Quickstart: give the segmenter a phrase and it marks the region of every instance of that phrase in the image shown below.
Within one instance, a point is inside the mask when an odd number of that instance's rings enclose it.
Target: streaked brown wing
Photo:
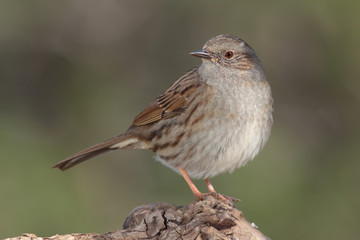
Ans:
[[[189,100],[189,96],[200,86],[200,79],[198,71],[198,68],[193,68],[184,75],[177,80],[174,84],[152,103],[133,120],[133,126],[139,126],[157,122],[162,119],[169,118],[173,117],[183,112],[186,108]]]

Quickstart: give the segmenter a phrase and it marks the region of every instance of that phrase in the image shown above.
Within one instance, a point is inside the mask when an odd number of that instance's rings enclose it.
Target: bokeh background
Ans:
[[[360,1],[310,1],[187,1],[87,0],[39,1],[1,0],[0,6],[0,239],[29,232],[42,236],[79,232],[105,232],[120,229],[127,214],[138,205],[164,201],[183,206],[194,200],[186,183],[180,176],[153,160],[153,154],[145,151],[120,151],[101,156],[65,172],[52,169],[52,165],[75,152],[126,130],[136,114],[187,70],[201,62],[187,54],[191,51],[201,49],[206,40],[219,34],[230,33],[245,39],[257,52],[262,61],[275,98],[275,121],[270,141],[255,161],[231,174],[220,175],[212,180],[218,192],[242,199],[237,205],[249,220],[256,223],[262,232],[274,239],[355,239],[359,237],[360,211],[360,69],[359,65],[360,21]],[[205,191],[205,183],[196,180],[201,190]]]

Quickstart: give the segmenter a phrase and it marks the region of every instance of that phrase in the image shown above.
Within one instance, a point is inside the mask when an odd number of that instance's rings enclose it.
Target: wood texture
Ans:
[[[145,205],[135,208],[126,219],[123,225],[123,230],[119,230],[103,234],[92,233],[78,234],[56,235],[46,238],[40,238],[33,234],[24,234],[18,237],[8,238],[10,240],[38,240],[42,239],[57,240],[69,240],[97,239],[105,240],[140,239],[181,239],[185,240],[196,239],[207,239],[270,240],[258,230],[254,224],[251,224],[243,217],[242,212],[232,206],[220,201],[209,195],[202,201],[194,202],[185,207],[179,207],[166,203],[158,203],[150,205]]]

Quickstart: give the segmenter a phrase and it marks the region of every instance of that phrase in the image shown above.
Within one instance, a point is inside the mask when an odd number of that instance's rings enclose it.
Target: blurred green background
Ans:
[[[190,51],[199,50],[209,38],[224,33],[238,35],[249,43],[261,58],[275,98],[275,121],[270,141],[258,157],[242,169],[214,178],[213,183],[218,192],[242,199],[237,205],[249,220],[256,223],[262,232],[274,239],[355,239],[359,237],[360,211],[360,69],[359,64],[360,22],[360,1],[207,1],[141,1],[91,0],[35,1],[1,0],[0,8],[0,239],[29,232],[42,236],[79,232],[105,232],[120,229],[127,214],[138,205],[163,201],[185,206],[194,199],[185,182],[180,176],[153,160],[153,154],[145,151],[120,151],[101,156],[65,172],[52,169],[52,165],[77,151],[118,134],[127,129],[136,114],[187,70],[200,64],[200,60],[188,55]],[[195,181],[201,190],[205,191],[204,181]]]

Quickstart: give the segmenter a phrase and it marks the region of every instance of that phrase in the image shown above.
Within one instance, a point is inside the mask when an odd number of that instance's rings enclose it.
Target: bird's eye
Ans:
[[[233,57],[233,52],[231,51],[229,51],[225,53],[225,57],[229,59],[232,57]]]

